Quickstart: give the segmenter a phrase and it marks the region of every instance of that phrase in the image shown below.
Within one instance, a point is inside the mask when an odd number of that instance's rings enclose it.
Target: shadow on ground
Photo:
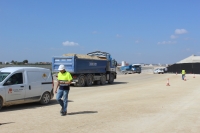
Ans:
[[[13,122],[8,122],[6,123],[0,123],[0,126],[7,124],[15,123]]]
[[[41,105],[39,102],[29,103],[14,105],[10,106],[6,106],[1,109],[0,112],[5,112],[18,110],[33,109],[46,106],[53,106],[51,105],[60,104],[55,100],[57,99],[53,99],[48,103],[50,104],[45,105]],[[74,102],[72,100],[68,100],[68,102]]]
[[[81,111],[79,112],[75,112],[67,113],[67,115],[71,115],[84,114],[97,113],[99,112],[97,111]]]
[[[83,86],[86,87],[99,87],[112,85],[116,85],[123,84],[127,84],[129,82],[114,82],[111,84],[107,83],[103,85],[99,84],[98,86],[98,84],[94,84],[90,86]],[[71,85],[69,86],[74,87],[75,87],[77,86]]]

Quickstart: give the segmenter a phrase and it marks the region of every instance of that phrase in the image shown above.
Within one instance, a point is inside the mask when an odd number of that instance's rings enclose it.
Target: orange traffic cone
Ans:
[[[167,85],[165,86],[170,86],[169,81],[169,77],[167,80]]]

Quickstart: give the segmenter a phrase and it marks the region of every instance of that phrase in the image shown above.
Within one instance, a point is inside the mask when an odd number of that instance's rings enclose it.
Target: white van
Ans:
[[[53,80],[51,72],[49,69],[42,68],[36,67],[8,67],[0,69],[0,109],[4,106],[9,106],[9,105],[25,103],[32,102],[39,102],[42,104],[48,104],[51,98],[52,100],[53,96]]]

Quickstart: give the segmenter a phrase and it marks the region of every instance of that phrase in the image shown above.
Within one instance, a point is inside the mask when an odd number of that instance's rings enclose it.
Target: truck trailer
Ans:
[[[82,87],[85,86],[90,86],[94,84],[100,85],[104,85],[107,81],[110,85],[111,84],[115,81],[113,80],[116,79],[117,75],[116,71],[117,63],[115,59],[112,59],[111,55],[108,53],[107,52],[95,51],[96,52],[92,52],[85,55],[79,54],[64,54],[63,56],[53,57],[52,60],[52,71],[53,73],[57,73],[59,72],[58,69],[59,65],[63,64],[65,66],[66,70],[67,71],[71,73],[73,80],[72,79],[72,84],[74,84],[74,86]]]

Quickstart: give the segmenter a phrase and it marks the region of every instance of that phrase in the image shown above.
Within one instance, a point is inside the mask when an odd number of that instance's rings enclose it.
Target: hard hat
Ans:
[[[64,70],[65,68],[65,66],[61,64],[58,69],[60,72],[60,70]]]

